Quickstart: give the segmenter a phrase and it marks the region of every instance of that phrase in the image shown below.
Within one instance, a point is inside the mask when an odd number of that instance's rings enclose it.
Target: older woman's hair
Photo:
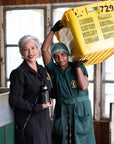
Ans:
[[[20,52],[21,54],[23,46],[26,41],[30,40],[34,42],[36,46],[39,50],[39,55],[41,55],[41,45],[37,37],[32,35],[26,35],[24,36],[20,39],[18,43]]]

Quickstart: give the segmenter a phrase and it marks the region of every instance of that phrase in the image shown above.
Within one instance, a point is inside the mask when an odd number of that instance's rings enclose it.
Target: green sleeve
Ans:
[[[52,57],[48,65],[45,65],[46,68],[49,73],[50,73],[54,70],[56,66],[55,63],[54,64]]]

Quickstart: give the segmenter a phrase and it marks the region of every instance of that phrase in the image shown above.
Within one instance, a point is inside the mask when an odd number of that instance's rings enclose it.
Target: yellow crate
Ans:
[[[74,57],[74,61],[83,60],[87,59],[88,60],[85,64],[85,65],[89,65],[96,64],[102,62],[108,58],[113,54],[114,54],[114,1],[101,1],[103,2],[98,2],[96,3],[78,7],[72,8],[66,11],[63,16],[61,20],[61,22],[64,26],[64,28],[59,31],[55,34],[58,40],[66,44],[70,51],[72,56]]]

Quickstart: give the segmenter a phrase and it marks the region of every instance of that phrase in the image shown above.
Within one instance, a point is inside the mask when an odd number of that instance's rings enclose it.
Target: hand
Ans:
[[[53,31],[55,33],[57,31],[58,31],[64,27],[61,25],[60,24],[60,19],[59,22],[58,20],[52,28],[51,31]]]
[[[82,60],[84,61],[79,61],[73,62],[73,67],[75,67],[75,68],[79,67],[84,63],[88,61],[89,60]]]
[[[53,105],[52,100],[50,103],[42,104],[42,108],[44,109],[52,106]]]

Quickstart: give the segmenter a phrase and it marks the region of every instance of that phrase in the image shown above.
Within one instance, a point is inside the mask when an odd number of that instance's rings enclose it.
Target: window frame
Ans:
[[[5,25],[4,30],[4,34],[5,32],[4,37],[4,46],[5,60],[5,85],[7,88],[7,83],[9,80],[9,78],[7,78],[7,64],[6,60],[7,54],[7,48],[10,47],[18,47],[18,44],[6,44],[6,38],[5,40],[6,34],[6,12],[12,10],[23,10],[38,9],[43,9],[44,11],[44,26],[46,23],[46,15],[47,7],[45,6],[29,6],[31,7],[25,6],[18,6],[16,7],[5,7],[4,10],[4,19],[5,17],[4,22],[4,27]],[[45,28],[44,29],[44,38],[46,34]]]

